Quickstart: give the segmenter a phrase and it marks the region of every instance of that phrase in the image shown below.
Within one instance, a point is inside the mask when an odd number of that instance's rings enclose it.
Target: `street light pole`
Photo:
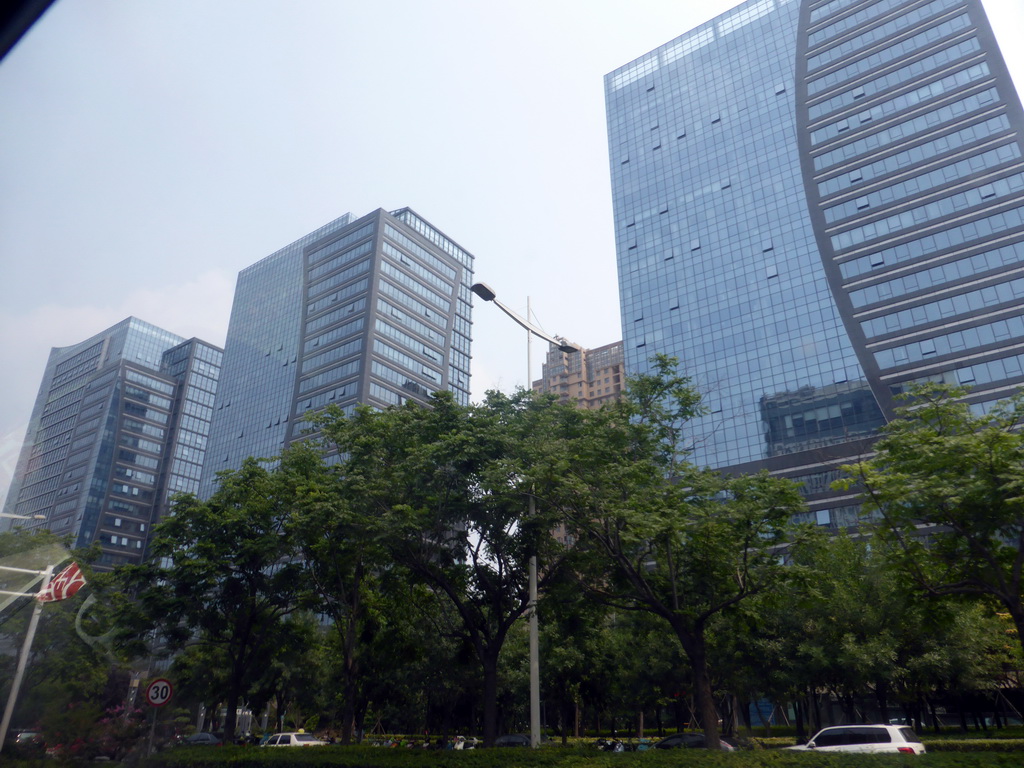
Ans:
[[[528,617],[529,649],[530,709],[530,746],[536,749],[540,743],[540,693],[539,670],[539,627],[537,613],[538,587],[537,559],[536,554],[530,556],[528,566],[529,594]],[[484,283],[476,283],[471,286],[471,291],[485,301],[494,303],[507,315],[527,331],[527,387],[532,391],[532,336],[536,335],[567,353],[575,352],[579,349],[547,334],[532,324],[529,320],[530,311],[529,298],[527,298],[527,318],[522,317],[496,299],[496,293]],[[535,499],[531,489],[528,499],[528,515],[532,517],[536,514]]]

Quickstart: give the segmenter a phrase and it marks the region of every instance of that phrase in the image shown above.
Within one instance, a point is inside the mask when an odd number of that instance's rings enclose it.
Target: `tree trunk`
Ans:
[[[239,690],[240,686],[236,678],[231,681],[226,699],[226,714],[224,724],[224,742],[231,745],[234,741],[237,717],[237,707],[240,696]]]
[[[692,637],[688,649],[684,646],[691,663],[694,683],[694,693],[696,714],[700,721],[700,726],[704,732],[706,748],[710,750],[718,750],[720,746],[718,715],[713,698],[713,692],[707,662],[706,648],[703,636]]]
[[[879,682],[876,686],[876,696],[880,712],[880,718],[879,722],[888,723],[889,719],[887,699],[887,685],[883,682]]]
[[[498,716],[497,705],[497,659],[496,654],[486,653],[481,660],[483,676],[483,747],[493,747],[497,736],[497,720]]]
[[[804,709],[798,697],[794,702],[794,715],[796,730],[796,735],[797,743],[802,744],[807,742],[807,736],[803,713]]]
[[[342,745],[347,746],[351,744],[356,715],[357,681],[355,670],[355,664],[350,660],[345,664],[344,679],[342,722],[342,736],[341,741]]]

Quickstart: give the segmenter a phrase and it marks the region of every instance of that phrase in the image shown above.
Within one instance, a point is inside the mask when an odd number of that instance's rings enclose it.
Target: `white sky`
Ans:
[[[603,90],[603,75],[738,4],[735,0],[388,0],[59,0],[0,64],[0,358],[5,362],[0,401],[0,498],[5,494],[50,347],[74,344],[132,314],[176,333],[223,345],[237,271],[342,214],[410,206],[476,256],[476,279],[490,284],[504,302],[524,314],[527,295],[541,327],[591,348],[620,339]],[[508,390],[526,383],[525,333],[492,306],[476,302],[473,353],[474,399],[490,388]],[[983,0],[1018,84],[1024,82],[1024,0]],[[544,344],[535,343],[533,373],[539,376]]]

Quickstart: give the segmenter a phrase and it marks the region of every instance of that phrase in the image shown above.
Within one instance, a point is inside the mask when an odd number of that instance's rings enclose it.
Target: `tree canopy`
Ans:
[[[897,418],[885,427],[873,458],[843,468],[850,476],[844,487],[863,486],[866,511],[878,518],[877,534],[889,541],[904,570],[921,589],[934,595],[969,595],[994,601],[1011,616],[1024,646],[1024,433],[1020,432],[1024,417],[1024,397],[1018,396],[980,414],[965,403],[966,390],[931,384],[913,388],[905,397]]]

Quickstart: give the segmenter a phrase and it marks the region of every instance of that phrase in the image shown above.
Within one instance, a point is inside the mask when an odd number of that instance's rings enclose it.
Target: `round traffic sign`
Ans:
[[[171,700],[173,692],[173,687],[170,681],[161,678],[155,680],[150,683],[146,690],[146,699],[149,704],[153,706],[162,706],[166,704]]]

